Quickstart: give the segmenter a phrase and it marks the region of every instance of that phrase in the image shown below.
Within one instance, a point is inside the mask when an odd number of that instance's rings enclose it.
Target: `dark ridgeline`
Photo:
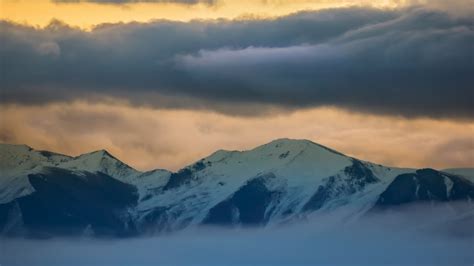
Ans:
[[[53,235],[79,235],[91,230],[98,236],[128,236],[136,233],[133,223],[133,217],[127,212],[127,208],[133,208],[137,203],[138,195],[135,187],[121,182],[101,172],[94,173],[84,172],[79,174],[65,169],[49,167],[41,173],[28,175],[28,180],[36,191],[31,194],[19,198],[9,203],[0,205],[0,226],[6,234],[25,233],[30,236],[37,237],[47,237]],[[8,219],[18,212],[22,214],[22,224],[16,224]]]

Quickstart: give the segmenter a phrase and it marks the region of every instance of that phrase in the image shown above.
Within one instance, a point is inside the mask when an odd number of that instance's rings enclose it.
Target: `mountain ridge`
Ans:
[[[44,234],[55,234],[38,211],[31,213],[35,208],[47,213],[53,213],[62,221],[72,219],[71,226],[76,226],[75,233],[88,228],[100,235],[109,231],[118,235],[159,233],[203,225],[248,226],[269,226],[296,221],[306,217],[312,217],[339,210],[344,209],[349,217],[362,217],[376,207],[389,209],[399,205],[430,201],[448,204],[455,201],[471,202],[474,197],[474,185],[471,178],[437,170],[388,167],[354,158],[308,140],[295,140],[283,138],[275,140],[249,150],[239,151],[219,150],[175,172],[162,169],[141,172],[122,162],[105,150],[100,150],[74,157],[35,150],[27,146],[1,144],[0,149],[0,231],[18,234],[27,231],[37,233],[40,227]],[[110,205],[109,201],[120,199],[115,197],[97,198],[105,206],[118,206],[99,220],[87,215],[89,207],[92,211],[95,206],[82,196],[95,191],[108,191],[133,200],[133,205]],[[69,206],[55,204],[56,199],[49,194],[74,199],[69,201]],[[64,218],[63,212],[74,213],[73,218]],[[71,184],[81,184],[82,190],[78,192]],[[11,226],[15,220],[22,220],[22,225]],[[106,184],[114,184],[115,189],[108,188]],[[39,202],[24,199],[37,198]],[[41,221],[39,228],[37,220]]]
[[[103,154],[112,158],[118,161],[139,172],[144,173],[150,172],[158,170],[166,170],[172,172],[172,171],[167,169],[161,168],[155,168],[147,170],[139,170],[131,166],[127,163],[119,159],[106,149],[100,149],[89,152],[84,153],[74,156],[57,152],[50,151],[46,150],[36,149],[26,144],[20,144],[0,143],[0,150],[2,150],[6,147],[23,147],[27,149],[41,153],[49,153],[53,155],[68,157],[72,159],[88,156],[94,154]],[[326,146],[313,141],[311,140],[303,139],[279,138],[269,142],[265,144],[260,145],[250,149],[244,150],[235,150],[219,149],[211,153],[204,158],[215,156],[215,154],[224,153],[238,153],[253,150],[263,146],[268,145],[274,142],[286,141],[295,142],[306,142],[318,146],[334,153],[353,158],[358,159]],[[463,167],[443,168],[432,168],[434,169],[440,171],[444,171],[448,172],[452,171],[457,172],[462,172],[465,174],[474,175],[474,166],[470,167]],[[410,167],[389,166],[384,165],[391,168],[399,168],[414,169],[416,168]],[[183,166],[182,168],[178,169],[178,171],[201,160],[201,158],[188,165]],[[374,164],[383,165],[378,163],[370,162]],[[357,159],[363,161],[369,162],[371,161]],[[423,167],[426,168],[431,168],[433,167]]]

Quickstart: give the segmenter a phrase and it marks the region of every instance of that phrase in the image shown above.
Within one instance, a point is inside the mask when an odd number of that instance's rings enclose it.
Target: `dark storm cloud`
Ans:
[[[442,12],[416,8],[394,11],[349,8],[300,13],[272,20],[230,21],[226,20],[181,22],[157,21],[148,23],[108,24],[97,27],[89,33],[55,22],[43,30],[4,22],[0,25],[2,42],[0,56],[3,67],[1,81],[3,102],[28,103],[43,103],[104,95],[128,99],[131,103],[183,108],[179,99],[186,99],[187,107],[203,106],[221,111],[233,112],[246,104],[274,105],[293,109],[323,105],[333,105],[353,110],[409,116],[454,117],[473,118],[474,53],[474,17],[455,17]],[[215,107],[224,105],[238,107],[226,109]],[[174,101],[164,103],[163,97]]]
[[[107,4],[122,4],[143,3],[169,3],[190,4],[196,4],[200,3],[209,4],[213,4],[217,1],[215,0],[52,0],[52,2],[57,3],[77,3],[86,2],[90,3]]]

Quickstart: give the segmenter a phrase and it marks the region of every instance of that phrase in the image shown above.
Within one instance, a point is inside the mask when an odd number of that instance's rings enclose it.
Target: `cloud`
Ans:
[[[56,238],[43,240],[6,238],[2,239],[2,262],[8,265],[141,265],[313,265],[469,265],[474,259],[472,251],[472,227],[468,220],[472,215],[472,207],[460,203],[455,207],[470,208],[465,214],[467,222],[461,223],[459,215],[453,214],[453,210],[439,206],[426,204],[375,216],[350,222],[336,211],[318,216],[306,222],[270,226],[264,229],[241,228],[237,229],[209,228],[194,228],[176,233],[151,237],[120,239]]]
[[[201,3],[210,5],[215,3],[216,0],[52,0],[53,2],[58,3],[80,3],[84,2],[102,4],[123,4],[144,3],[168,3],[189,4],[196,4]]]
[[[470,137],[462,137],[458,136],[446,142],[441,143],[435,147],[433,151],[427,159],[435,163],[445,162],[464,161],[468,164],[474,165],[474,138]],[[474,128],[470,132],[474,134]],[[470,127],[465,128],[469,131],[469,128]]]
[[[220,20],[181,22],[159,21],[147,23],[106,24],[85,32],[56,21],[43,29],[4,22],[0,24],[2,43],[0,50],[0,60],[6,65],[1,76],[2,102],[35,104],[97,97],[113,97],[126,100],[135,105],[173,108],[206,109],[233,114],[259,114],[273,108],[292,110],[322,106],[334,106],[364,112],[408,116],[451,117],[472,119],[474,115],[473,75],[474,65],[472,46],[474,42],[473,16],[455,16],[447,13],[420,8],[385,10],[362,8],[345,8],[301,13],[275,19],[261,20]],[[246,106],[256,106],[251,112],[246,112]]]
[[[39,54],[42,55],[46,55],[59,56],[60,54],[60,48],[58,44],[54,42],[42,42],[44,43],[40,43],[37,48]]]
[[[77,155],[95,150],[106,149],[123,161],[141,170],[148,170],[158,168],[177,170],[202,158],[220,149],[235,150],[247,150],[275,139],[285,137],[297,139],[309,139],[354,157],[390,166],[409,167],[433,167],[437,168],[472,167],[474,163],[473,139],[474,126],[473,122],[424,119],[413,119],[409,120],[388,116],[357,114],[334,108],[315,108],[287,113],[280,113],[258,117],[246,116],[230,116],[204,110],[187,110],[140,108],[121,103],[100,103],[75,102],[71,103],[47,104],[42,106],[0,105],[0,142],[26,144],[36,149],[43,149],[73,155]]]

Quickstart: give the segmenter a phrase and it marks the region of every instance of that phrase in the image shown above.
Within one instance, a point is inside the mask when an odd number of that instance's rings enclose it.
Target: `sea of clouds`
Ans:
[[[344,215],[318,216],[304,222],[285,226],[272,226],[261,229],[240,228],[236,229],[212,228],[195,228],[164,235],[122,239],[58,238],[43,240],[21,239],[16,238],[0,239],[0,262],[1,266],[30,265],[71,265],[196,265],[451,265],[474,265],[474,235],[472,231],[472,213],[468,212],[453,219],[451,215],[442,216],[447,212],[418,206],[409,210],[409,215],[392,212],[381,215],[376,214],[362,220],[342,222]]]

